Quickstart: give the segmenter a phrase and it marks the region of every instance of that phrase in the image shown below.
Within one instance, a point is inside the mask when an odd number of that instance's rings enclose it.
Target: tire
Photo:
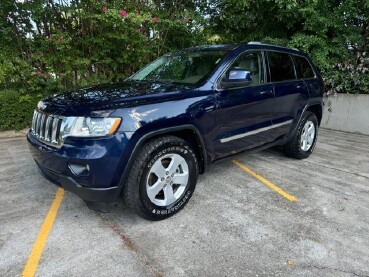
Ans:
[[[303,159],[308,158],[313,151],[316,143],[318,131],[318,122],[317,118],[315,114],[307,110],[304,114],[302,119],[297,127],[296,131],[293,137],[289,142],[284,145],[284,152],[286,156],[298,159]]]
[[[124,200],[130,208],[134,210],[139,216],[149,220],[163,220],[179,212],[187,203],[191,197],[195,189],[198,175],[198,164],[196,156],[194,152],[186,141],[180,138],[173,136],[163,136],[151,140],[144,144],[136,156],[127,179],[123,196]]]

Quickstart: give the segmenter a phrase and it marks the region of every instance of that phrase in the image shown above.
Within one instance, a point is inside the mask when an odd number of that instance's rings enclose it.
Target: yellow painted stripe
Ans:
[[[297,200],[295,197],[289,194],[277,186],[260,175],[238,161],[236,160],[232,160],[232,162],[245,171],[254,177],[259,180],[267,186],[281,195],[287,199],[292,202],[296,202]]]
[[[37,238],[34,244],[31,252],[29,256],[26,264],[22,273],[22,277],[30,277],[35,275],[39,262],[41,257],[49,234],[52,227],[64,195],[64,189],[58,188],[57,192],[46,217],[41,228]]]

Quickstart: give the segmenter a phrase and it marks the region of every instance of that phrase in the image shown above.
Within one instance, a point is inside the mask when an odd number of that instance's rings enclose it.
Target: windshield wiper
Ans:
[[[173,82],[160,80],[153,80],[147,79],[137,80],[131,79],[131,81],[134,81],[142,83],[156,83],[163,84],[169,86],[175,86],[175,84]]]

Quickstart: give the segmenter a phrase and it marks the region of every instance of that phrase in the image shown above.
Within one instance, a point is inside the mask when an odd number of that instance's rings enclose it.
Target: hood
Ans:
[[[172,84],[162,83],[126,81],[126,82],[108,85],[100,85],[78,89],[47,97],[40,101],[38,105],[39,110],[50,114],[54,114],[64,116],[88,116],[92,113],[106,112],[114,110],[118,108],[134,106],[178,99],[183,97],[188,88],[182,87],[178,87]]]

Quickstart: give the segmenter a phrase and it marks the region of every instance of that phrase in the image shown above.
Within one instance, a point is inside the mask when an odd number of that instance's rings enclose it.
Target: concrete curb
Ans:
[[[13,130],[6,131],[0,132],[0,139],[17,138],[23,137],[25,138],[29,130],[29,128],[25,128],[25,129],[17,131]]]

